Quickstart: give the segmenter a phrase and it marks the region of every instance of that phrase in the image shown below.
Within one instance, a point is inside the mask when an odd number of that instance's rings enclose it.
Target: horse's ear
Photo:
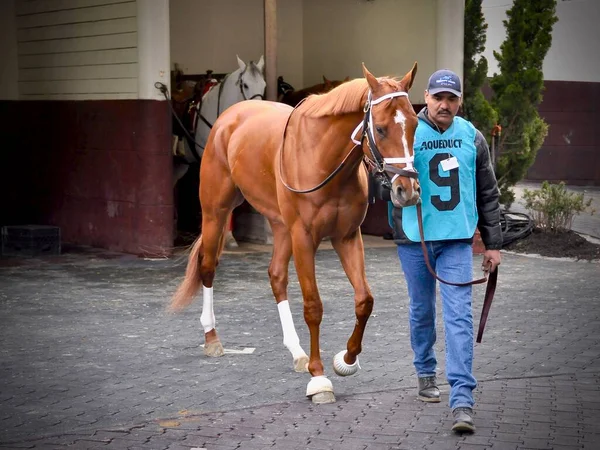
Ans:
[[[371,91],[373,92],[379,87],[379,83],[375,76],[371,74],[364,64],[363,62],[362,64],[363,74],[367,81]]]
[[[238,55],[236,55],[237,60],[239,67],[241,71],[244,71],[246,67],[246,65],[243,60],[240,59]]]
[[[256,63],[257,68],[258,68],[261,73],[264,71],[264,55],[261,55],[260,59],[259,59],[258,63]]]
[[[405,75],[401,81],[402,86],[404,86],[405,90],[408,91],[412,86],[416,75],[417,69],[417,63],[415,60],[415,62],[412,69]]]
[[[329,80],[323,75],[322,77],[325,84],[331,84],[331,81]]]
[[[350,77],[348,76],[344,78],[343,82],[348,82],[350,79]]]

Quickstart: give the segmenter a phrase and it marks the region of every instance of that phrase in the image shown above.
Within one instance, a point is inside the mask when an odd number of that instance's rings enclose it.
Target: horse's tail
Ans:
[[[200,274],[200,266],[202,262],[204,252],[202,242],[202,235],[200,235],[193,245],[188,259],[188,263],[184,280],[180,285],[172,298],[171,303],[168,309],[171,311],[178,311],[190,305],[193,301],[201,285],[202,281]]]

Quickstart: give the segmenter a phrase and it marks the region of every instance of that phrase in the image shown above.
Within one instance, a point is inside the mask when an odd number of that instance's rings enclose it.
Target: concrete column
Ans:
[[[265,38],[265,80],[267,84],[266,91],[266,100],[277,101],[277,7],[277,0],[264,0],[264,16]]]
[[[463,78],[464,46],[464,20],[465,0],[437,0],[436,11],[436,28],[437,32],[436,51],[436,70],[445,68],[453,71],[458,74],[461,79]]]
[[[138,68],[138,99],[145,99],[164,100],[164,96],[154,87],[155,82],[159,81],[165,84],[170,88],[170,36],[169,13],[169,0],[137,0]]]

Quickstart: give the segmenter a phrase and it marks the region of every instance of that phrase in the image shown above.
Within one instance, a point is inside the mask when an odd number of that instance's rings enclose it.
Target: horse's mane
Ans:
[[[365,100],[369,87],[365,78],[358,78],[345,83],[324,94],[318,94],[312,95],[306,98],[303,103],[297,106],[304,116],[316,118],[333,115],[340,115],[359,111],[363,108]]]
[[[312,95],[306,98],[303,103],[299,105],[297,109],[301,111],[304,116],[316,118],[334,115],[335,116],[362,111],[369,88],[367,81],[363,78],[359,78],[343,83],[326,94]],[[384,77],[377,80],[381,83],[388,84],[393,90],[398,91],[403,90],[398,79]]]

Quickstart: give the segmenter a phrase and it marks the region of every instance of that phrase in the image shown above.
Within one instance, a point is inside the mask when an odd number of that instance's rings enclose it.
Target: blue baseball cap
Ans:
[[[442,92],[450,92],[458,97],[462,97],[461,81],[457,74],[447,69],[442,69],[433,73],[429,79],[427,91],[431,95]]]

